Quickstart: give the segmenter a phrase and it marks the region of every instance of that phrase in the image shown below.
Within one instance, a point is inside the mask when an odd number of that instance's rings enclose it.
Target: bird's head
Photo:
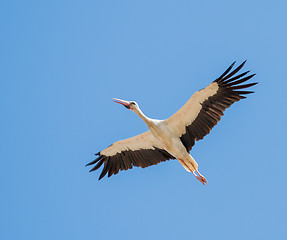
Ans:
[[[135,110],[138,109],[138,104],[134,101],[127,101],[119,99],[113,98],[113,101],[117,103],[121,104],[127,108],[131,110]]]

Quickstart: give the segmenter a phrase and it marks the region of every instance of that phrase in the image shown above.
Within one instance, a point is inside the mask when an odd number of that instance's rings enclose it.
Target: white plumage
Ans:
[[[144,115],[135,101],[126,101],[118,99],[114,99],[114,101],[123,105],[127,108],[132,110],[149,126],[149,131],[128,139],[117,141],[109,147],[97,153],[98,158],[86,165],[90,165],[97,164],[89,171],[95,171],[103,164],[105,165],[99,178],[101,180],[108,172],[108,177],[119,172],[121,170],[126,170],[135,166],[139,166],[144,168],[171,159],[177,159],[187,171],[192,172],[198,180],[205,184],[207,183],[206,179],[198,172],[198,165],[189,153],[196,141],[201,139],[210,132],[220,119],[225,109],[235,102],[245,98],[245,94],[254,93],[250,91],[242,91],[242,89],[250,87],[258,83],[240,84],[252,78],[255,74],[244,77],[249,71],[234,76],[244,65],[246,61],[231,72],[230,72],[235,62],[218,78],[205,88],[193,94],[186,104],[173,115],[169,118],[165,120],[158,120],[149,118]]]
[[[158,144],[160,144],[150,131],[146,132],[138,135],[124,140],[118,141],[113,144],[108,148],[104,149],[101,153],[107,156],[112,156],[122,152],[123,151],[133,151],[141,149],[149,149],[154,150],[155,148],[153,147],[162,147]]]

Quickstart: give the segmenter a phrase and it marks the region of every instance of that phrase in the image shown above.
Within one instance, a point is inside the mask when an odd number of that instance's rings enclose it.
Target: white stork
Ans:
[[[253,93],[252,91],[246,91],[240,90],[253,86],[258,83],[240,84],[252,78],[255,74],[245,76],[249,71],[234,76],[244,65],[246,60],[239,66],[231,72],[230,72],[235,62],[218,78],[205,88],[193,94],[184,106],[168,119],[164,120],[160,120],[152,119],[144,115],[135,101],[126,101],[118,99],[114,99],[115,102],[123,105],[127,108],[135,112],[149,127],[148,131],[128,139],[118,141],[107,148],[97,153],[98,157],[86,166],[96,164],[90,171],[95,171],[104,164],[99,180],[108,173],[108,177],[119,172],[121,170],[127,170],[135,166],[144,168],[153,165],[172,159],[177,159],[186,170],[193,173],[199,181],[206,185],[207,181],[205,177],[199,173],[197,163],[189,153],[197,140],[203,139],[217,123],[221,118],[225,109],[241,99],[247,98],[243,95]]]

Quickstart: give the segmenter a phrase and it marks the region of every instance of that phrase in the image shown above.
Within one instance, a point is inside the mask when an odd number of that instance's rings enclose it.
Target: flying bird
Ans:
[[[164,120],[160,120],[152,119],[144,115],[135,101],[127,101],[114,98],[114,102],[121,104],[136,113],[149,127],[148,131],[133,137],[113,143],[111,146],[95,154],[99,157],[85,166],[97,164],[89,171],[94,171],[100,168],[104,164],[99,180],[101,180],[107,173],[109,177],[116,174],[121,170],[126,170],[130,169],[134,166],[143,168],[163,162],[172,159],[177,159],[180,163],[187,171],[192,173],[199,181],[205,185],[207,184],[207,180],[198,170],[198,164],[189,153],[196,141],[203,139],[218,122],[226,108],[230,107],[233,103],[245,98],[246,95],[254,92],[242,90],[258,84],[256,83],[241,84],[252,78],[255,74],[246,76],[250,71],[235,75],[244,65],[245,61],[231,72],[235,62],[218,78],[205,88],[193,94],[183,107],[179,109],[176,113],[169,118]]]

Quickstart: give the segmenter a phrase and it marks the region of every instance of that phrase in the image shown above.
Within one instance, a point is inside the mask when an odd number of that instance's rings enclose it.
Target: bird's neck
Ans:
[[[148,126],[150,126],[152,119],[151,119],[143,114],[143,112],[138,108],[137,108],[133,110]]]

